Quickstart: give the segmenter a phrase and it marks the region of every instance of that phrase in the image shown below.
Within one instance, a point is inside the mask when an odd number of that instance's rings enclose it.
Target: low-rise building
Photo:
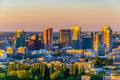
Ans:
[[[6,50],[0,50],[0,60],[3,60],[7,59],[7,55],[5,51]]]
[[[103,76],[103,80],[120,80],[120,74],[116,74],[118,75],[115,75]]]
[[[81,76],[81,80],[90,80],[91,77],[89,76],[83,76],[85,75]]]

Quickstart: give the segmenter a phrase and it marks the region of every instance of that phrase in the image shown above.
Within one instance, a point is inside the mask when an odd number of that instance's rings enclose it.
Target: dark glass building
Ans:
[[[60,29],[59,34],[60,32],[60,44],[63,46],[71,46],[71,30],[69,29]]]
[[[14,39],[15,37],[14,41],[14,45],[15,43],[16,48],[23,47],[25,47],[25,39],[26,33],[22,30],[17,30],[15,33]]]
[[[90,36],[83,36],[82,41],[82,49],[92,49],[93,48],[93,44],[92,37]]]

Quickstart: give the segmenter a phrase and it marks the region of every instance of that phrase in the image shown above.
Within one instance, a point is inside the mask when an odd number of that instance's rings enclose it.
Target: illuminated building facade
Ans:
[[[96,50],[97,52],[99,45],[99,34],[94,34],[93,39],[93,50]]]
[[[43,36],[44,44],[44,48],[48,51],[50,51],[52,47],[53,35],[53,28],[45,28],[43,32]]]
[[[71,44],[71,30],[69,29],[61,29],[59,30],[60,36],[60,44],[63,46],[70,46]]]
[[[19,47],[17,50],[17,53],[24,54],[25,54],[26,50],[25,49],[27,48],[23,47]]]
[[[105,45],[105,52],[110,52],[112,49],[112,30],[110,26],[103,26],[102,29],[103,38],[102,36],[103,40],[103,42]]]
[[[14,43],[16,46],[16,48],[23,47],[25,46],[25,39],[26,33],[22,30],[17,30],[15,33],[14,39],[15,37]]]
[[[7,55],[5,50],[0,49],[0,60],[2,60],[7,59]]]
[[[81,34],[81,28],[78,26],[73,26],[71,27],[72,33],[72,48],[76,49],[80,49],[81,47],[81,42],[80,38]]]
[[[13,54],[14,52],[13,48],[11,47],[7,47],[6,52],[8,54]]]

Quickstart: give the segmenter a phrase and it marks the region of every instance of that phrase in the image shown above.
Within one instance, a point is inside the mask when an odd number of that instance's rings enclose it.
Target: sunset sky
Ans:
[[[63,28],[68,28],[73,25],[77,25],[82,27],[82,31],[99,31],[103,25],[107,25],[111,26],[113,30],[120,31],[120,0],[0,0],[0,31],[14,31],[18,29],[22,29],[28,31],[41,31],[46,27],[53,27],[55,31],[56,30]]]

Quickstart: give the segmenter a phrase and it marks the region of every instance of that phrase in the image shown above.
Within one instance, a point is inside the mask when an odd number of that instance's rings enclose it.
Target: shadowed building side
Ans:
[[[26,33],[22,30],[17,30],[15,33],[14,39],[15,37],[14,43],[16,47],[17,48],[21,47],[25,47],[25,39]]]
[[[59,30],[60,36],[60,43],[63,47],[66,46],[71,46],[71,30],[69,29],[61,29]]]

